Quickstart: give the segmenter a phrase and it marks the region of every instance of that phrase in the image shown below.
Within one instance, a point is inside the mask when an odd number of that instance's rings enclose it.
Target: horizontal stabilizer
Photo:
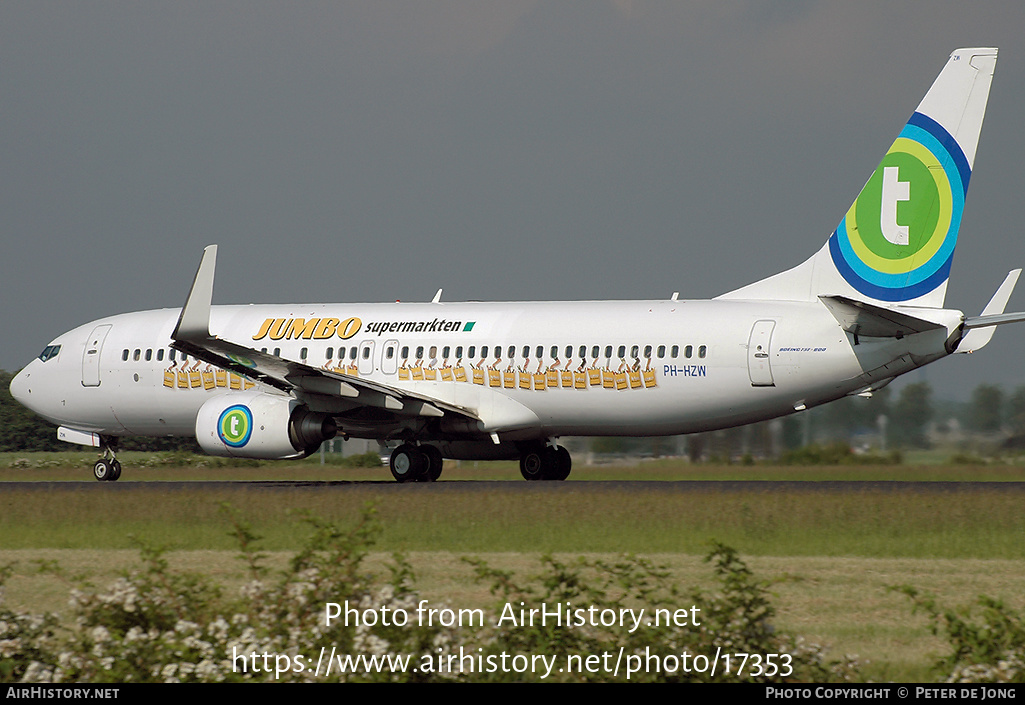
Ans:
[[[965,329],[974,329],[992,327],[999,325],[1010,323],[1015,323],[1025,321],[1025,312],[1015,312],[1006,314],[975,316],[966,318],[965,325]]]
[[[964,329],[969,331],[961,340],[957,352],[962,353],[971,353],[984,347],[992,338],[996,326],[1004,324],[1025,321],[1025,312],[1003,314],[1004,310],[1021,273],[1021,268],[1010,271],[1003,282],[979,316],[966,317],[964,324]]]
[[[945,328],[942,325],[895,310],[840,296],[819,296],[820,300],[830,311],[844,330],[858,336],[875,337],[888,337],[901,338],[907,335]]]

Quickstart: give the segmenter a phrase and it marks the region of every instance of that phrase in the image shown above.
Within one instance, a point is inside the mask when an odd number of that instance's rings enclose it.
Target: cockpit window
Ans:
[[[45,347],[43,351],[40,353],[39,358],[41,361],[45,362],[50,359],[55,357],[59,354],[61,347],[60,345],[50,345]]]

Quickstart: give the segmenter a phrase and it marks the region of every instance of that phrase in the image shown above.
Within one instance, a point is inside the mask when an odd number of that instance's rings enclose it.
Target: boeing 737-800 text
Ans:
[[[93,471],[98,480],[117,480],[122,469],[115,455],[120,437],[192,435],[212,455],[270,459],[303,457],[337,434],[399,443],[389,458],[392,474],[398,481],[438,479],[444,458],[485,459],[518,457],[526,480],[566,479],[571,466],[570,454],[556,443],[560,436],[684,434],[736,426],[789,414],[849,395],[872,393],[902,374],[956,352],[978,350],[989,341],[996,325],[1025,320],[1025,314],[1003,314],[1020,270],[1012,271],[979,317],[942,307],[997,55],[996,49],[957,49],[824,246],[798,267],[708,300],[468,303],[441,302],[440,293],[429,303],[212,306],[216,245],[206,248],[184,308],[129,313],[93,321],[56,338],[11,382],[12,395],[58,427],[59,438],[103,449]]]

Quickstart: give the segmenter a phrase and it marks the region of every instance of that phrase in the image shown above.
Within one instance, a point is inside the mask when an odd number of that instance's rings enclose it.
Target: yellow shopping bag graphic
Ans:
[[[642,388],[643,386],[641,378],[641,374],[639,370],[631,370],[629,373],[629,385],[631,389],[638,388]]]

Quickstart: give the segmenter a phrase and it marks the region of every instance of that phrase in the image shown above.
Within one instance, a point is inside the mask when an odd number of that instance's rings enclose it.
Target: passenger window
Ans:
[[[401,354],[404,359],[408,359],[409,355],[409,348],[408,346],[404,346],[403,345]]]
[[[698,352],[698,357],[701,358],[705,358],[706,356],[707,349],[705,345],[703,345],[699,347]]]
[[[308,355],[308,349],[307,347],[303,347],[300,351],[300,359],[305,361],[307,359]]]
[[[152,361],[152,349],[147,349],[145,355],[145,360],[148,361]]]
[[[163,361],[164,357],[164,349],[160,348],[157,352],[157,361]]]
[[[595,358],[596,360],[599,356],[599,346],[596,345],[592,347],[592,352],[591,357]]]
[[[444,346],[442,350],[442,357],[448,359],[446,358],[450,357],[451,350],[450,346]]]
[[[416,350],[416,359],[420,360],[423,359],[424,355],[424,347],[422,346],[418,346]]]
[[[130,353],[129,349],[124,349],[122,355],[123,362],[124,361],[128,361]],[[46,351],[44,349],[44,355]],[[40,357],[42,358],[42,354]]]
[[[362,359],[367,361],[370,357],[370,347],[368,346],[363,348],[362,353]]]
[[[611,358],[612,356],[612,346],[610,345],[605,347],[605,357],[607,358]]]
[[[510,345],[509,347],[508,345],[508,352],[507,356],[510,360],[514,358],[515,356],[515,346]]]
[[[273,351],[273,355],[276,357],[280,357],[281,355],[281,351],[280,347],[276,347]],[[184,363],[184,358],[183,361]]]
[[[660,345],[657,349],[657,356],[660,360],[661,359],[665,357],[666,350],[666,346],[664,345]]]
[[[430,349],[429,353],[429,357],[432,359],[437,358],[437,354],[438,350],[437,346],[431,346]]]
[[[458,346],[456,347],[455,356],[457,359],[461,359],[463,356],[463,348],[462,346]]]
[[[679,347],[678,345],[674,345],[671,349],[671,358],[675,359],[678,358],[679,354]]]
[[[685,358],[691,358],[693,355],[693,346],[691,345],[687,345],[684,349],[684,354]]]
[[[543,356],[543,346],[537,346],[536,351],[535,357],[540,360]],[[553,354],[553,358],[557,356]],[[553,347],[553,353],[554,351],[554,345]]]
[[[334,352],[334,348],[329,346],[326,350],[325,357],[326,360],[332,360],[333,358]]]
[[[558,350],[557,346],[553,345],[550,350],[550,356],[553,360],[558,358]],[[571,346],[567,346],[567,357],[570,357]]]
[[[386,359],[390,360],[394,358],[395,350],[394,346],[388,346],[386,349]]]
[[[356,360],[357,356],[357,347],[354,346],[350,348],[349,353],[349,359],[352,360]]]
[[[649,358],[652,356],[652,346],[650,345],[646,345],[644,349],[644,357]]]
[[[133,354],[133,361],[139,362],[138,361],[140,360],[141,356],[141,351],[140,349],[136,349]]]
[[[481,357],[483,358],[487,358],[489,357],[488,353],[489,347],[487,346],[482,346],[481,351]]]
[[[176,354],[176,350],[172,349],[171,349],[169,353],[169,361],[174,362],[175,362]],[[264,352],[266,352],[266,349],[264,349]]]
[[[475,353],[476,351],[476,346],[470,346],[468,350],[468,358],[472,359],[476,357]]]

